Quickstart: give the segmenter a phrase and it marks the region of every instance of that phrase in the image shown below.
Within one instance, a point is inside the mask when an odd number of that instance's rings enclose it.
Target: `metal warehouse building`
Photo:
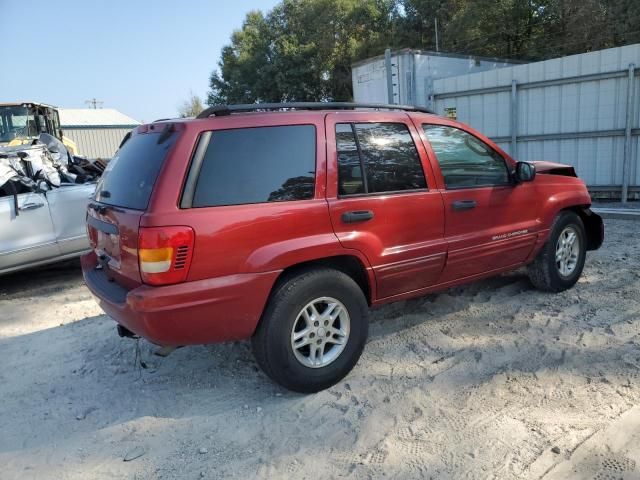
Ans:
[[[434,79],[432,88],[419,84],[410,98],[415,98],[417,102],[409,102],[431,107],[438,113],[453,116],[486,134],[518,160],[549,160],[572,164],[593,193],[602,196],[618,196],[627,194],[631,197],[640,198],[640,183],[639,146],[640,129],[639,86],[640,44],[627,46],[527,64],[506,66],[497,63],[494,68],[477,73],[458,74]],[[357,83],[354,73],[354,97],[360,101],[387,102],[389,97],[380,94],[367,96]],[[407,67],[400,70],[400,76],[412,73]],[[389,84],[386,68],[383,77]],[[371,59],[371,65],[379,60]],[[389,73],[395,73],[392,65]]]
[[[114,109],[107,108],[103,109],[59,109],[61,127],[65,136],[76,142],[80,154],[92,158],[111,158],[114,154],[126,133],[141,123]]]

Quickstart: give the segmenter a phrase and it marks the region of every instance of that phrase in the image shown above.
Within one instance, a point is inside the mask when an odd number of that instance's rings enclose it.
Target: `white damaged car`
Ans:
[[[35,141],[30,146],[0,147],[0,275],[19,270],[78,257],[89,248],[85,225],[86,207],[95,190],[99,170],[91,168],[91,163],[83,159],[73,160],[61,143],[41,135],[40,141]]]

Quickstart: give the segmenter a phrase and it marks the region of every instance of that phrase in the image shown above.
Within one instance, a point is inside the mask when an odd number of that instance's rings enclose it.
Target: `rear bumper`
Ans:
[[[82,256],[82,269],[86,284],[102,309],[117,322],[133,332],[158,345],[181,345],[215,343],[250,338],[256,328],[272,286],[280,272],[276,271],[263,273],[233,275],[158,287],[143,285],[129,291],[115,282],[110,282],[104,270],[96,270],[96,255],[92,252]]]

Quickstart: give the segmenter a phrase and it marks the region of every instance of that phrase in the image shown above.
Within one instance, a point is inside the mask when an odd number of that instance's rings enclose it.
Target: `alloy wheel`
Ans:
[[[575,227],[569,225],[560,233],[556,246],[556,252],[555,259],[558,272],[564,277],[568,277],[575,271],[580,253],[580,240]]]
[[[305,366],[311,368],[319,368],[327,366],[338,358],[345,348],[348,341],[350,330],[350,319],[346,307],[337,299],[330,297],[320,297],[310,302],[300,311],[295,320],[291,334],[291,345],[296,359]]]

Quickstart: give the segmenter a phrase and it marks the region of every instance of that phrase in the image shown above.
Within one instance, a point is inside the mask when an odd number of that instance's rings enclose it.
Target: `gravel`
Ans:
[[[422,298],[390,305],[373,312],[369,343],[357,367],[341,384],[309,397],[288,392],[271,383],[256,367],[246,342],[178,349],[166,358],[153,357],[154,345],[117,337],[114,322],[103,315],[83,285],[76,262],[46,270],[0,277],[0,351],[4,363],[0,375],[0,475],[3,479],[202,478],[413,478],[565,478],[565,472],[592,478],[637,478],[640,461],[636,427],[621,429],[618,425],[639,425],[640,369],[640,222],[609,220],[604,248],[588,254],[584,276],[573,290],[554,295],[535,291],[522,270]],[[138,344],[142,361],[154,368],[143,368],[135,361]],[[132,462],[122,460],[142,450]]]

